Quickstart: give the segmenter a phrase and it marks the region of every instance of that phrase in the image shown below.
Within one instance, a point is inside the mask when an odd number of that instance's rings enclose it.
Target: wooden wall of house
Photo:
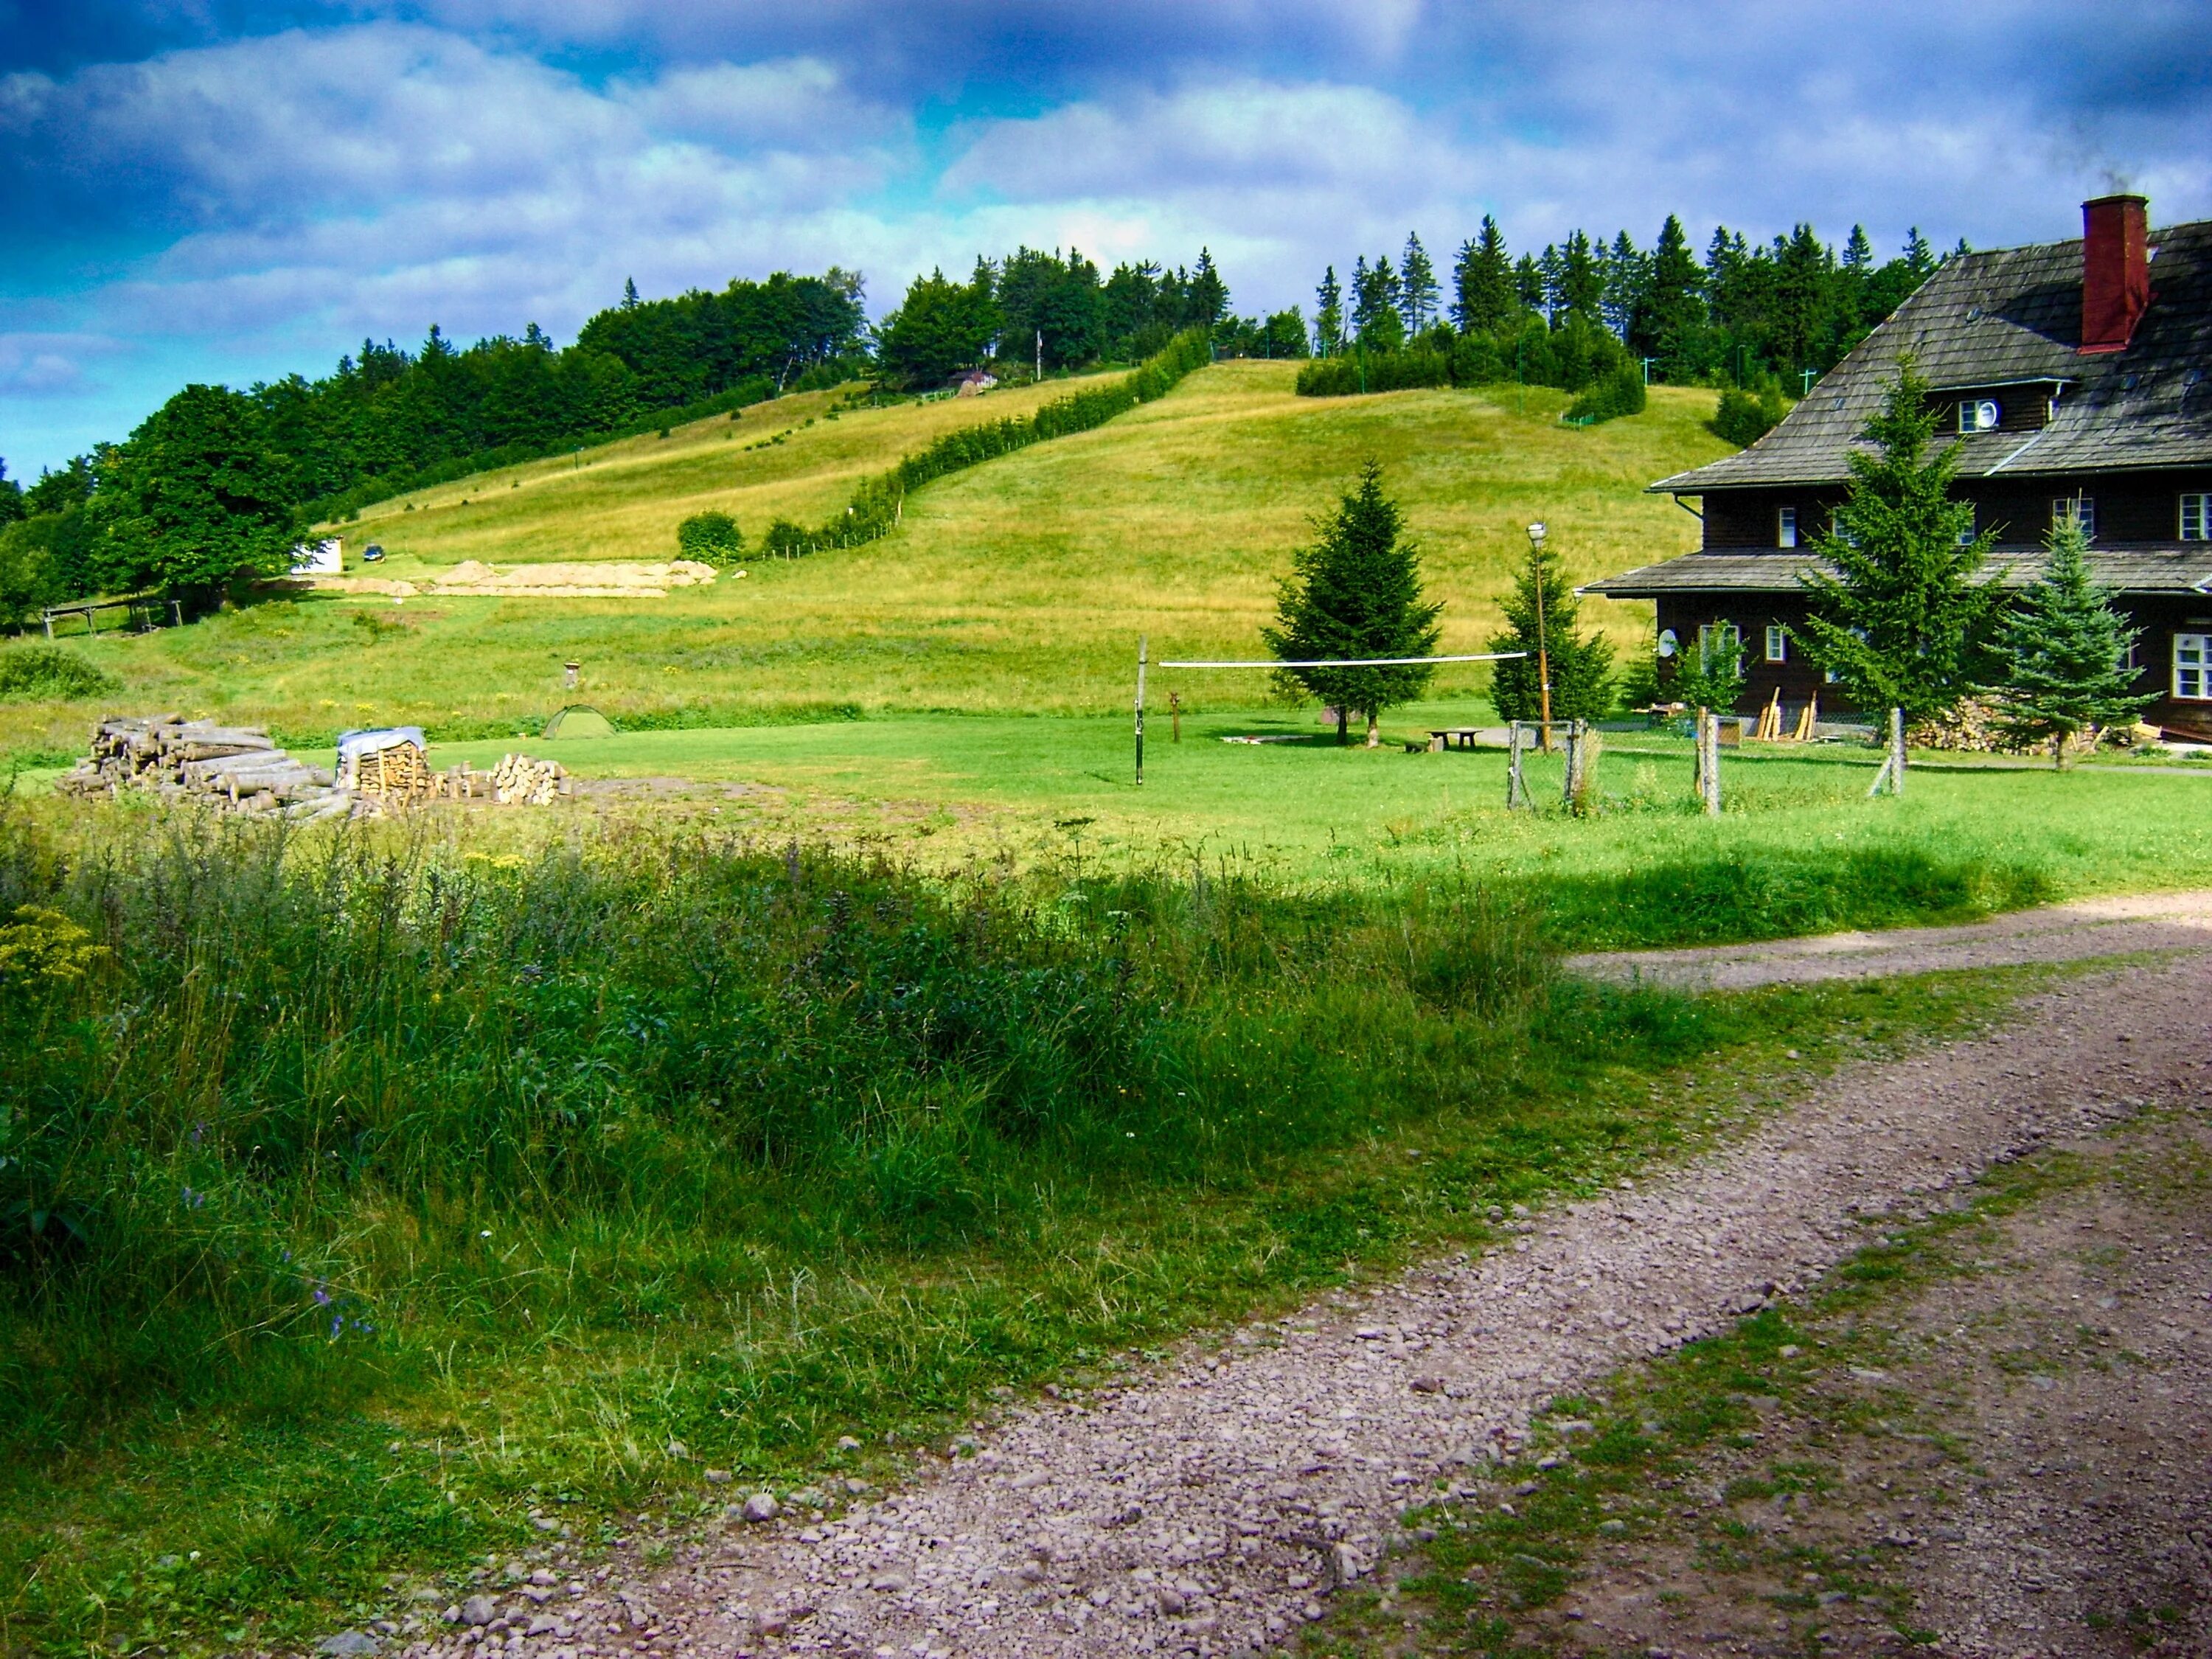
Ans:
[[[1771,624],[1794,630],[1808,610],[1803,599],[1789,594],[1740,593],[1662,596],[1656,603],[1657,628],[1674,630],[1684,655],[1696,651],[1698,629],[1708,623],[1731,623],[1741,631],[1745,645],[1746,690],[1735,712],[1749,715],[1765,707],[1778,689],[1785,717],[1793,720],[1807,702],[1817,696],[1822,714],[1848,716],[1856,712],[1843,687],[1826,683],[1821,672],[1807,660],[1793,634],[1782,664],[1764,660],[1765,631]],[[2140,669],[2135,690],[2156,696],[2142,719],[2197,740],[2212,741],[2212,698],[2185,701],[2174,697],[2173,640],[2177,634],[2212,634],[2212,597],[2133,596],[2120,599],[2117,605],[2141,631],[2136,647]],[[1662,665],[1662,689],[1671,670]]]
[[[1961,481],[1956,488],[1959,496],[1976,502],[1978,527],[1996,528],[2003,545],[2039,546],[2051,522],[2051,503],[2057,498],[2086,494],[2095,502],[2095,539],[2101,544],[2179,544],[2179,502],[2182,492],[2212,492],[2212,470],[2093,477],[2008,477]],[[1778,547],[1778,513],[1784,504],[1798,507],[1798,547],[1806,549],[1826,527],[1841,492],[1831,487],[1738,489],[1710,494],[1703,501],[1705,550],[1743,551]]]

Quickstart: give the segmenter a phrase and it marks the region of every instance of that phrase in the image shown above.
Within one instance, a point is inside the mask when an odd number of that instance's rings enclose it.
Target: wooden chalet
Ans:
[[[1733,633],[1741,642],[1749,678],[1741,713],[1766,706],[1778,690],[1790,715],[1817,695],[1822,711],[1850,712],[1837,687],[1802,659],[1792,630],[1807,611],[1799,575],[1814,563],[1808,550],[1845,491],[1848,458],[1908,352],[1929,381],[1960,462],[1954,490],[1974,505],[1976,528],[1996,531],[1990,579],[2019,587],[2039,573],[2045,531],[2059,514],[2079,514],[2090,533],[2094,572],[2142,631],[2135,654],[2139,690],[2160,694],[2143,717],[2186,738],[2212,739],[2212,221],[2148,230],[2144,198],[2121,194],[2085,203],[2082,240],[1960,256],[1947,262],[1762,439],[1735,455],[1649,486],[1696,506],[1704,523],[1701,550],[1589,585],[1587,592],[1656,601],[1662,653],[1693,652]]]

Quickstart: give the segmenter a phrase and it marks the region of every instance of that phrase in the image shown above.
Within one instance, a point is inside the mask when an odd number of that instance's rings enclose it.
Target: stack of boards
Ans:
[[[86,796],[137,789],[203,802],[224,811],[305,821],[343,816],[354,811],[356,798],[338,789],[333,773],[293,758],[261,729],[226,727],[209,720],[186,720],[173,714],[143,718],[112,718],[100,721],[89,755],[55,785],[61,792]]]

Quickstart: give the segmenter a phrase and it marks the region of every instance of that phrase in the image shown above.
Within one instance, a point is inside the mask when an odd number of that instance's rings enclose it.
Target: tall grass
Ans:
[[[0,1039],[11,1060],[0,1091],[0,1419],[51,1441],[148,1397],[210,1398],[274,1350],[326,1365],[385,1347],[392,1326],[491,1294],[515,1237],[577,1232],[762,1239],[812,1251],[923,1251],[1018,1231],[1054,1183],[1215,1185],[1341,1129],[1384,1064],[1403,1073],[1438,1017],[1509,1021],[1547,981],[1531,923],[1459,884],[1291,900],[1249,882],[1160,878],[927,885],[885,864],[691,837],[620,836],[492,856],[457,842],[356,833],[312,840],[204,819],[117,820],[106,836],[69,850],[17,816],[0,819],[0,915],[15,915],[20,949],[0,952]]]

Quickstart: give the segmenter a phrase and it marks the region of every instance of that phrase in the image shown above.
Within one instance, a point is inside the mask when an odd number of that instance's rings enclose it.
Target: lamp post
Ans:
[[[1527,526],[1532,550],[1532,573],[1538,635],[1540,706],[1540,746],[1547,755],[1552,750],[1551,684],[1549,677],[1545,600],[1545,579],[1542,563],[1546,546],[1547,526],[1540,520]]]

